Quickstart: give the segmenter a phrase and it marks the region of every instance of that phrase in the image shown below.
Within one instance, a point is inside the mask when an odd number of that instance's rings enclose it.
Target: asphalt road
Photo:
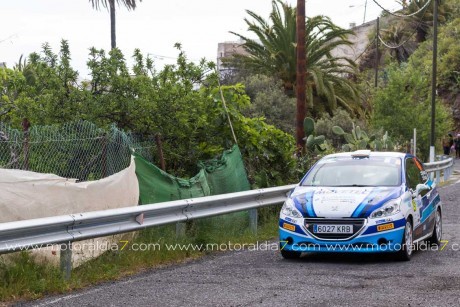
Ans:
[[[349,306],[363,305],[372,306],[460,306],[460,182],[440,189],[441,197],[444,205],[443,224],[443,239],[449,241],[442,251],[417,251],[410,262],[399,262],[389,255],[323,254],[309,254],[298,260],[283,260],[278,251],[270,250],[246,250],[212,254],[201,259],[184,264],[153,270],[113,283],[108,283],[67,295],[52,297],[24,304],[28,306],[206,306],[272,306],[276,305],[303,306],[328,306],[332,305]]]

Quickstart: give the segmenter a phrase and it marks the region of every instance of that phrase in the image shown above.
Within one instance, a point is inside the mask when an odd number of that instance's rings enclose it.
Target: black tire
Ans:
[[[296,259],[300,258],[301,254],[301,252],[294,251],[290,251],[282,249],[281,251],[280,251],[283,258],[286,259]]]
[[[432,235],[427,241],[429,242],[427,243],[433,244],[439,246],[441,245],[442,235],[442,217],[440,209],[437,209],[435,217],[435,223]]]
[[[413,228],[412,224],[410,220],[407,220],[405,225],[404,234],[401,243],[401,248],[397,253],[398,259],[402,261],[409,261],[413,253]]]

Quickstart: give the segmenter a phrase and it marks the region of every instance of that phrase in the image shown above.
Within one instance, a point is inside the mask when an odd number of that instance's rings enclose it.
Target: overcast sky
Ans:
[[[216,61],[218,43],[238,39],[228,31],[247,34],[244,19],[247,15],[245,10],[249,9],[267,18],[271,10],[271,0],[143,0],[134,11],[127,11],[124,7],[117,10],[117,45],[123,52],[126,58],[130,59],[134,49],[139,47],[144,54],[150,53],[159,67],[173,62],[178,53],[172,46],[179,41],[190,60],[206,59]],[[87,72],[86,63],[88,56],[88,49],[93,46],[97,48],[110,49],[110,18],[107,10],[95,11],[87,0],[0,0],[0,62],[6,62],[8,67],[12,67],[18,60],[21,54],[27,55],[32,52],[40,50],[43,43],[48,41],[55,52],[58,52],[60,39],[65,39],[69,41],[73,65],[84,79]],[[334,23],[347,28],[352,21],[358,25],[363,22],[366,0],[306,0],[306,16],[325,15],[330,16]],[[366,22],[375,19],[382,11],[372,0],[367,0]],[[377,0],[386,8],[394,10],[398,7],[395,0]],[[287,0],[291,5],[296,5],[296,0]]]

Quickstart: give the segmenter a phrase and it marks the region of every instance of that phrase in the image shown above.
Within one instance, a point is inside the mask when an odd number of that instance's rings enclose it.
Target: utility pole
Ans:
[[[374,84],[376,88],[378,85],[378,78],[379,60],[379,17],[377,17],[376,22],[376,43],[375,62],[375,80]]]
[[[296,34],[297,38],[296,53],[296,104],[296,141],[297,153],[299,156],[303,149],[305,143],[304,138],[305,137],[304,132],[303,124],[306,114],[306,61],[305,38],[305,34],[306,30],[305,25],[305,0],[297,0],[296,25]]]
[[[366,19],[367,5],[367,0],[365,2],[364,11],[363,24],[364,24]]]
[[[438,0],[434,0],[433,15],[433,46],[432,69],[432,76],[431,107],[431,126],[430,149],[430,162],[434,162],[435,158],[435,112],[436,90],[436,85],[437,63],[437,36],[438,28],[437,30],[438,20]]]

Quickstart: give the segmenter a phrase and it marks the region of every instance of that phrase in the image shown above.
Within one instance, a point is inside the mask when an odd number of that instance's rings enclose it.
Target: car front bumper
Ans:
[[[348,238],[342,239],[327,238],[329,239],[319,238],[308,230],[303,219],[294,220],[289,218],[285,219],[281,218],[279,226],[280,249],[288,251],[305,252],[361,252],[365,253],[374,252],[395,252],[401,249],[401,244],[404,233],[405,218],[393,219],[387,219],[384,221],[366,219],[363,224],[362,228]]]

